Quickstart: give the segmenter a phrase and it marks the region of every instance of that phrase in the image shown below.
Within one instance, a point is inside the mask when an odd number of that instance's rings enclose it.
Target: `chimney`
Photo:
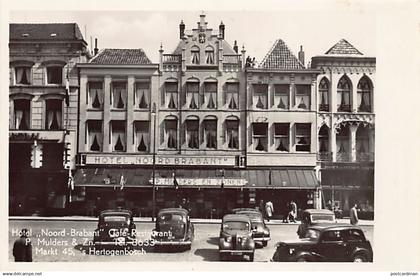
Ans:
[[[95,57],[98,53],[97,42],[97,38],[95,38],[95,42],[94,55]]]
[[[182,19],[179,25],[180,35],[180,39],[182,39],[185,35],[185,25]]]
[[[305,55],[303,50],[303,46],[301,44],[300,48],[300,52],[299,50],[298,57],[299,61],[303,64],[304,67],[305,65]]]
[[[225,26],[222,21],[219,26],[219,37],[222,39],[226,38],[225,37]]]
[[[238,53],[238,49],[237,42],[235,39],[233,49],[236,53]]]

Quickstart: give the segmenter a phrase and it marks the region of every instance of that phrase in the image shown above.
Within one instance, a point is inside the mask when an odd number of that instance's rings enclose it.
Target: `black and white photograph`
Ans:
[[[96,11],[95,6],[59,7],[27,10],[23,7],[8,10],[4,29],[8,35],[3,44],[8,62],[2,62],[3,102],[2,134],[5,138],[3,149],[5,217],[4,224],[7,246],[2,254],[15,271],[20,271],[17,262],[42,263],[43,267],[60,263],[66,266],[89,265],[101,270],[102,262],[111,267],[138,264],[135,269],[142,270],[142,265],[166,264],[188,270],[190,263],[211,268],[233,266],[239,270],[252,268],[282,270],[286,267],[307,270],[310,266],[296,262],[325,263],[321,269],[337,268],[334,264],[346,264],[345,270],[378,270],[385,257],[399,255],[390,248],[394,242],[409,248],[418,242],[418,188],[410,187],[415,183],[403,179],[418,178],[418,136],[405,137],[404,120],[385,122],[392,105],[384,73],[390,71],[381,55],[389,49],[382,43],[386,25],[379,24],[389,13],[366,4],[353,6],[351,1],[327,8],[292,5],[284,10],[272,4],[259,10],[206,5],[172,9],[159,6],[129,8],[128,1],[122,1],[115,9],[108,3]],[[392,163],[405,158],[400,155],[416,155],[410,163],[396,165],[414,169],[400,180],[387,176]],[[396,270],[417,276],[419,250],[413,252]],[[417,43],[417,52],[412,54],[414,72],[418,72],[420,19],[419,15],[412,43]],[[392,158],[393,146],[401,140],[415,144],[406,152]],[[405,84],[398,92],[406,103],[414,93]],[[414,112],[413,132],[419,134],[419,113]],[[410,234],[416,234],[412,244],[407,243]],[[406,174],[400,167],[395,175]],[[392,261],[385,270],[393,271]],[[411,190],[412,197],[402,193]]]

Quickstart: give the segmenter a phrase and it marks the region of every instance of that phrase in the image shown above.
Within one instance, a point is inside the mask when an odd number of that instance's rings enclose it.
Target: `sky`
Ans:
[[[361,10],[356,11],[343,9],[338,11],[307,10],[269,11],[234,10],[230,11],[215,10],[177,11],[119,11],[111,10],[105,11],[69,10],[41,11],[10,11],[10,23],[77,23],[87,43],[91,45],[91,39],[98,38],[98,48],[142,48],[153,62],[157,63],[159,59],[159,49],[161,42],[165,53],[171,53],[175,48],[179,40],[179,23],[183,19],[187,30],[196,28],[200,13],[205,12],[209,28],[217,31],[221,20],[226,25],[225,38],[233,47],[233,42],[237,39],[240,50],[243,45],[248,55],[261,61],[273,45],[276,39],[282,38],[296,56],[302,44],[305,52],[305,64],[309,61],[312,56],[323,54],[343,37],[366,56],[375,56],[375,14]]]

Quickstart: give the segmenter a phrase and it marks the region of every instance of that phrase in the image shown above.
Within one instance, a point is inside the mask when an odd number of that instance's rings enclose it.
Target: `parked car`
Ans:
[[[132,245],[135,240],[136,236],[136,226],[133,221],[133,216],[131,211],[122,209],[117,209],[113,210],[105,210],[100,212],[98,219],[98,225],[95,231],[94,240],[94,246],[125,246]]]
[[[335,214],[331,210],[325,209],[307,209],[302,212],[301,217],[301,223],[298,228],[297,233],[299,237],[300,238],[301,238],[305,237],[308,227],[319,224],[331,223],[335,223],[336,221]]]
[[[152,238],[154,241],[155,246],[177,246],[183,248],[191,249],[191,246],[194,239],[194,226],[190,220],[188,211],[182,208],[167,208],[159,211],[156,220],[155,228],[152,233]]]
[[[235,214],[241,214],[245,215],[249,217],[251,222],[252,236],[255,242],[260,242],[263,246],[267,246],[267,244],[270,239],[270,231],[264,221],[263,216],[261,212],[255,209],[245,208],[239,208],[233,210]]]
[[[373,254],[371,244],[366,238],[362,230],[357,226],[346,224],[326,224],[308,227],[305,238],[298,240],[278,243],[272,261],[279,262],[372,262],[373,258]]]
[[[220,259],[224,260],[231,256],[248,256],[249,261],[253,261],[254,257],[255,247],[255,243],[252,237],[251,222],[248,216],[241,214],[228,214],[223,217],[220,231],[219,240],[219,251]]]

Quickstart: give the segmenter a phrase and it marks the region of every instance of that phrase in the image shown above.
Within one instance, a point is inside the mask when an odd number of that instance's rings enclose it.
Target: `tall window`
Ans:
[[[191,49],[191,63],[194,64],[200,64],[200,51],[199,47],[195,46],[194,45]]]
[[[228,106],[228,109],[238,109],[239,107],[239,83],[226,83],[226,102]]]
[[[311,124],[307,123],[296,123],[295,126],[295,147],[296,151],[301,152],[308,152],[310,151],[311,139]]]
[[[283,109],[289,109],[289,95],[290,89],[288,84],[278,84],[274,86],[275,90],[274,96],[274,100],[273,102],[274,108]]]
[[[136,121],[135,123],[134,121],[135,135],[135,141],[136,151],[143,152],[148,152],[150,148],[149,135],[149,122],[147,121]]]
[[[164,146],[170,149],[176,149],[177,147],[177,120],[175,119],[165,119],[164,124]]]
[[[209,149],[216,149],[217,147],[217,120],[215,119],[205,119],[203,123],[204,127],[204,139],[205,147]]]
[[[88,105],[92,108],[99,109],[103,108],[104,94],[102,83],[103,82],[89,82],[88,87],[89,87],[88,98]]]
[[[275,123],[274,126],[274,132],[275,150],[277,151],[281,151],[285,152],[289,151],[289,123]]]
[[[295,85],[296,89],[295,99],[295,103],[298,109],[304,109],[306,110],[310,108],[310,104],[311,86],[309,85]]]
[[[267,151],[268,142],[267,135],[268,124],[266,123],[253,123],[253,141],[254,149],[258,151]]]
[[[14,100],[14,129],[23,130],[28,130],[30,127],[30,100],[26,99],[16,99],[18,100]]]
[[[205,82],[204,85],[204,104],[205,108],[212,109],[216,109],[217,107],[217,82]]]
[[[329,84],[328,80],[324,77],[325,78],[322,78],[320,82],[318,92],[319,90],[319,103],[320,101],[319,107],[319,111],[329,111]]]
[[[358,112],[371,112],[371,100],[372,88],[370,80],[365,76],[363,77],[362,77],[358,84],[357,88],[358,106]]]
[[[97,152],[98,151],[102,151],[103,140],[102,125],[102,121],[96,120],[89,120],[91,121],[87,121],[86,126],[87,135],[86,136],[86,144],[88,148],[89,151],[93,151]]]
[[[254,84],[253,87],[253,105],[255,108],[262,109],[267,109],[268,107],[268,85],[264,84]]]
[[[47,83],[50,84],[61,84],[64,82],[62,81],[63,75],[63,67],[57,66],[48,66],[47,69]]]
[[[125,121],[111,121],[111,139],[112,151],[115,152],[124,152],[126,149],[126,132]]]
[[[62,100],[54,99],[50,99],[52,100],[46,100],[46,129],[49,130],[57,130],[62,129]]]
[[[31,80],[31,67],[23,66],[18,66],[20,67],[15,67],[15,76],[16,84],[26,84],[24,85],[30,84]]]
[[[126,105],[127,93],[126,87],[126,83],[124,82],[115,82],[113,83],[112,84],[112,94],[111,99],[112,107],[115,108],[120,109],[124,109]]]
[[[178,102],[178,83],[176,82],[166,82],[165,85],[165,106],[168,108],[173,109],[177,108]]]
[[[187,85],[186,98],[186,102],[189,108],[192,109],[198,109],[200,104],[199,101],[199,82],[187,82],[186,87]]]
[[[147,82],[137,82],[135,86],[135,99],[134,103],[137,108],[139,108],[144,109],[149,107],[150,91],[149,83]]]
[[[320,128],[318,138],[319,136],[319,153],[323,153],[324,154],[328,152],[329,152],[329,131],[327,126],[325,125],[324,125]]]
[[[214,64],[214,51],[212,47],[208,46],[207,46],[205,50],[205,54],[206,64]]]
[[[345,126],[342,126],[337,133],[336,139],[337,157],[337,161],[342,162],[348,162],[350,159],[350,149],[349,138],[350,134],[349,127]]]
[[[225,121],[226,127],[226,135],[229,149],[238,149],[239,147],[239,121],[237,120],[227,120]]]
[[[198,118],[196,119],[188,119],[185,121],[186,127],[186,139],[187,147],[191,149],[198,149],[199,147],[199,122]]]
[[[337,111],[342,112],[349,112],[351,111],[350,98],[351,90],[351,86],[350,81],[347,76],[343,76],[339,81],[337,87]]]

